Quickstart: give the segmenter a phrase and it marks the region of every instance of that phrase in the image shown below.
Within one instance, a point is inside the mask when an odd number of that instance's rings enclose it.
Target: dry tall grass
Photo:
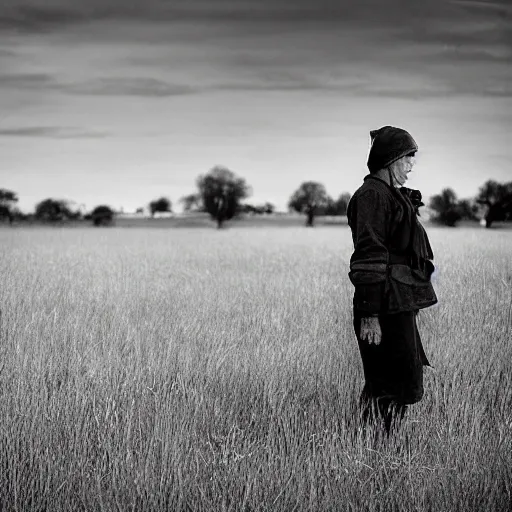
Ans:
[[[425,400],[411,408],[403,429],[388,443],[376,442],[356,429],[358,395],[362,384],[362,370],[351,324],[351,287],[346,274],[351,245],[348,228],[318,228],[199,230],[48,229],[0,231],[0,308],[2,312],[0,355],[0,510],[246,510],[491,511],[510,510],[512,499],[512,236],[493,231],[429,229],[439,270],[435,277],[440,305],[422,312],[419,321],[426,351],[435,369],[427,371]]]

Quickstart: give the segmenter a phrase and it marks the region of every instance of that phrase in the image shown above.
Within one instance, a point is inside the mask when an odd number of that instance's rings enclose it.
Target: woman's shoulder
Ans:
[[[373,201],[389,203],[395,200],[393,192],[387,183],[380,179],[369,175],[365,179],[362,185],[354,192],[353,196],[354,200],[363,201]]]
[[[390,188],[384,181],[377,179],[365,179],[364,183],[355,191],[348,205],[347,214],[349,221],[361,215],[365,216],[370,212],[380,211],[382,212],[386,211],[393,214],[397,207],[396,200],[389,189]]]

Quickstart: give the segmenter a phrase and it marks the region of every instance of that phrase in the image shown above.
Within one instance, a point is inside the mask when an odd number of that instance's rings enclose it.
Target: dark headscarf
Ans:
[[[370,173],[374,173],[381,169],[387,168],[391,164],[410,153],[418,151],[418,146],[410,134],[405,130],[391,126],[384,126],[377,130],[372,130],[370,133],[372,144],[369,154],[367,165]]]

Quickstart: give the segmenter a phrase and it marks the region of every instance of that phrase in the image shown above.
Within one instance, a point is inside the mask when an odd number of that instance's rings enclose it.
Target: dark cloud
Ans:
[[[194,89],[187,85],[172,84],[165,81],[149,77],[136,77],[130,78],[108,77],[80,82],[71,83],[58,80],[56,76],[45,73],[13,73],[0,75],[0,88],[43,90],[57,90],[65,93],[83,95],[114,96],[166,97],[193,93]]]
[[[40,138],[63,139],[95,139],[108,137],[106,133],[102,132],[88,130],[72,127],[33,126],[29,127],[0,128],[0,137],[33,137]]]
[[[284,91],[291,92],[314,91],[323,92],[350,93],[351,96],[370,97],[418,98],[437,97],[447,95],[447,89],[440,89],[414,88],[410,87],[402,89],[398,88],[387,88],[381,87],[377,84],[362,84],[324,83],[320,82],[295,80],[287,82],[248,83],[242,84],[231,83],[221,84],[214,88],[218,90],[239,91]]]
[[[16,52],[13,50],[12,49],[0,48],[0,58],[11,58],[16,56]]]
[[[97,19],[109,19],[192,20],[219,20],[231,22],[261,22],[276,21],[287,22],[344,21],[350,23],[355,21],[368,23],[375,26],[398,26],[409,22],[414,19],[422,21],[426,16],[432,18],[448,16],[456,19],[456,10],[467,9],[480,4],[489,5],[493,12],[502,12],[509,13],[506,2],[481,2],[437,0],[391,0],[384,2],[380,0],[186,0],[132,0],[128,2],[124,0],[54,0],[50,3],[46,0],[2,0],[2,9],[0,13],[0,25],[31,30]],[[502,9],[495,9],[497,4]]]
[[[256,91],[338,91],[360,96],[370,95],[419,98],[443,96],[458,93],[509,96],[512,54],[512,22],[502,12],[508,12],[505,2],[430,0],[265,0],[130,0],[52,0],[50,9],[47,0],[0,0],[8,2],[1,12],[12,20],[31,21],[32,26],[54,27],[91,19],[152,20],[156,23],[99,23],[47,36],[48,46],[38,56],[39,64],[44,63],[44,52],[50,56],[48,68],[37,67],[20,50],[18,62],[9,48],[9,59],[16,73],[0,75],[0,88],[40,91],[56,91],[70,95],[107,96],[131,96],[165,98],[213,90]],[[49,68],[55,73],[20,73]],[[62,50],[64,66],[55,56]],[[183,20],[202,20],[195,24],[179,22]],[[403,83],[393,78],[397,74],[406,79]],[[364,67],[363,78],[356,75]],[[390,83],[382,83],[389,75]]]
[[[509,21],[500,21],[493,11],[481,14],[475,13],[467,13],[456,20],[422,24],[417,26],[414,30],[405,30],[397,37],[398,41],[402,41],[406,44],[420,43],[423,47],[432,50],[427,54],[423,53],[420,58],[438,61],[450,61],[454,62],[470,60],[476,62],[512,62],[512,15]]]
[[[488,11],[496,12],[501,15],[505,16],[509,15],[512,11],[512,6],[507,2],[503,0],[450,0],[449,3],[463,7],[473,10],[477,12]]]
[[[306,70],[301,71],[269,70],[263,67],[253,78],[235,81],[225,80],[217,83],[186,85],[174,84],[156,78],[146,77],[123,78],[119,77],[105,77],[83,82],[69,83],[60,82],[51,75],[42,73],[14,74],[0,75],[0,87],[18,90],[52,90],[71,95],[123,97],[121,96],[134,96],[152,98],[165,98],[218,90],[231,91],[287,91],[291,93],[303,91],[336,92],[362,97],[373,97],[406,98],[415,99],[445,97],[459,94],[512,97],[512,88],[506,80],[476,82],[469,79],[464,82],[457,80],[461,72],[444,72],[439,82],[403,79],[403,86],[397,80],[391,81],[384,76],[379,80],[358,79],[318,76]],[[2,131],[1,135],[32,136],[41,136],[65,138],[86,136],[91,137],[103,136],[104,134],[79,132],[75,129],[59,129],[48,127],[36,127]]]
[[[5,74],[0,74],[0,87],[4,87],[22,89],[37,89],[57,86],[57,82],[54,76],[46,73],[9,73]]]
[[[88,18],[79,11],[71,8],[61,7],[31,5],[28,1],[26,5],[11,5],[8,4],[3,6],[0,12],[0,29],[14,29],[24,31],[36,31],[55,26],[63,25],[84,21]]]
[[[162,80],[150,77],[144,78],[104,78],[92,80],[77,84],[66,85],[61,88],[66,92],[76,94],[110,96],[132,96],[155,97],[165,97],[181,95],[193,93],[194,91],[190,86],[184,85],[172,84]]]

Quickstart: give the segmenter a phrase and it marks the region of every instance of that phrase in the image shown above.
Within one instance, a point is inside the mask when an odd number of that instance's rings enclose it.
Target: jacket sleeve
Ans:
[[[377,191],[370,189],[358,195],[351,207],[349,222],[352,232],[354,247],[354,251],[350,261],[350,267],[349,278],[355,287],[354,302],[354,308],[359,311],[365,316],[375,316],[383,310],[389,254],[386,244],[389,225],[391,218],[391,209],[386,197]]]

